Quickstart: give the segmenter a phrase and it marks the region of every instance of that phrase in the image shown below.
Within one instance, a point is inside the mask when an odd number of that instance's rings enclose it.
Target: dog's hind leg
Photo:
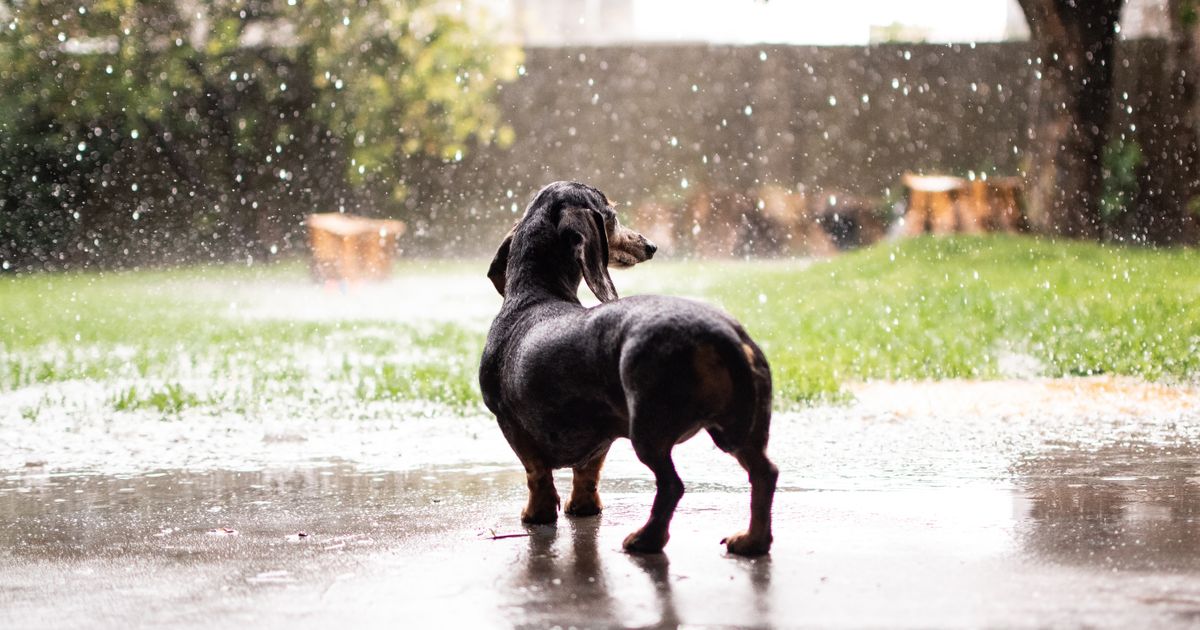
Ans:
[[[747,556],[762,555],[768,553],[772,542],[771,523],[771,509],[778,476],[778,468],[766,457],[765,448],[755,445],[734,451],[734,455],[748,474],[751,486],[751,513],[749,529],[731,536],[722,541],[730,553]]]
[[[564,513],[573,516],[582,517],[598,515],[603,508],[598,492],[598,484],[601,471],[609,448],[605,447],[599,454],[584,464],[573,468],[573,485],[571,494],[564,509]]]
[[[652,470],[656,479],[656,493],[649,519],[643,527],[629,535],[624,541],[623,546],[625,550],[638,553],[660,553],[669,539],[669,525],[677,505],[684,492],[684,486],[676,471],[671,455],[675,440],[650,442],[640,441],[635,433],[633,440],[635,452],[640,460]]]

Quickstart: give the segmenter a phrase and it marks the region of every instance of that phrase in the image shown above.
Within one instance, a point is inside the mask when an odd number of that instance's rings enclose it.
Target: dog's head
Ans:
[[[643,236],[621,225],[607,197],[599,189],[576,182],[555,182],[541,189],[534,197],[523,216],[502,242],[489,268],[488,275],[499,293],[505,296],[508,277],[519,270],[541,280],[559,284],[573,296],[581,277],[602,303],[617,299],[617,294],[607,270],[609,266],[630,267],[652,257],[657,248]]]

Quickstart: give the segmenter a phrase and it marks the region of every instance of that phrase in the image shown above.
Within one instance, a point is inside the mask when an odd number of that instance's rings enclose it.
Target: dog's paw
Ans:
[[[597,515],[601,513],[603,507],[598,496],[594,496],[583,499],[578,499],[572,496],[568,501],[564,510],[565,514],[576,517],[588,517]]]
[[[521,514],[521,520],[523,523],[536,525],[541,524],[551,524],[556,522],[558,515],[557,506],[551,506],[548,508],[544,507],[537,509],[525,508]]]
[[[631,553],[661,553],[669,538],[669,534],[665,532],[658,534],[652,532],[648,532],[644,528],[636,531],[627,536],[623,543],[624,550]]]
[[[750,536],[748,532],[740,532],[722,540],[721,543],[726,545],[728,553],[744,556],[758,556],[768,554],[772,542],[770,537],[762,538],[755,538]]]

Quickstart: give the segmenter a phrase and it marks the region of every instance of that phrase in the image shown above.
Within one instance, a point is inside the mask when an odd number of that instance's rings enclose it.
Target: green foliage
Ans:
[[[1200,20],[1200,9],[1196,0],[1180,0],[1178,9],[1179,13],[1177,19],[1182,26],[1189,29],[1195,27]]]
[[[1138,192],[1138,171],[1143,162],[1143,154],[1139,144],[1134,140],[1113,139],[1106,145],[1102,156],[1103,176],[1103,187],[1100,203],[1100,216],[1105,223],[1111,225],[1132,211]]]
[[[177,415],[185,409],[198,406],[207,402],[199,396],[184,389],[180,383],[165,383],[158,387],[147,388],[144,392],[135,385],[120,391],[113,397],[111,403],[114,410],[121,411],[144,409],[152,409],[164,414]]]
[[[284,232],[297,221],[295,206],[338,208],[365,186],[386,193],[375,197],[403,201],[402,163],[417,156],[451,159],[478,143],[511,141],[511,131],[500,126],[492,97],[499,81],[515,76],[519,52],[489,44],[463,15],[438,0],[208,0],[187,3],[158,0],[0,0],[0,218],[0,259],[78,257],[172,247],[193,250],[232,244],[251,249],[265,232]]]

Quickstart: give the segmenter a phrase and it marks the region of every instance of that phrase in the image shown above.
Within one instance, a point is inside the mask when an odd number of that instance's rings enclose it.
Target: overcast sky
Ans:
[[[1004,39],[1012,0],[773,0],[767,2],[749,0],[634,0],[634,22],[637,39],[674,41],[695,40],[735,43],[868,44],[871,27],[898,23],[923,29],[929,41],[992,41]]]

